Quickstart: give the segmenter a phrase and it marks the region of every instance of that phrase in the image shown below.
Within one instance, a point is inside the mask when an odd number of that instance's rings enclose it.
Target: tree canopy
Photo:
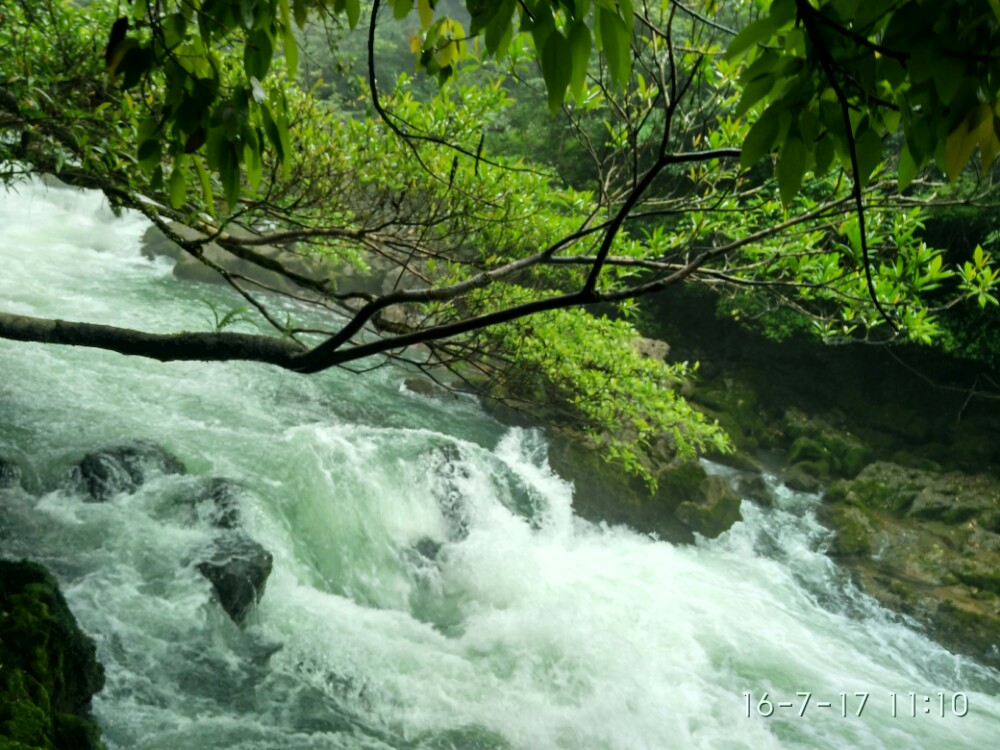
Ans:
[[[1000,140],[1000,2],[913,0],[702,0],[635,3],[631,0],[470,0],[466,5],[432,0],[156,0],[65,2],[15,0],[0,21],[0,170],[8,183],[23,174],[53,174],[69,184],[102,190],[113,206],[141,211],[189,255],[213,269],[242,296],[260,323],[230,331],[238,316],[216,316],[214,331],[150,332],[0,313],[0,337],[89,346],[160,359],[250,359],[309,374],[379,355],[435,372],[449,366],[466,378],[482,372],[501,392],[535,378],[553,399],[584,418],[612,455],[640,474],[642,450],[665,433],[681,455],[725,446],[724,436],[675,393],[692,368],[644,358],[635,348],[634,300],[691,281],[714,288],[734,316],[763,322],[771,333],[807,329],[829,340],[941,341],[953,310],[994,306],[998,276],[986,237],[970,248],[933,248],[924,241],[924,222],[933,204],[987,201]],[[242,260],[289,278],[294,287],[270,288],[219,263],[207,249],[213,243]],[[288,256],[322,260],[325,276],[303,274]],[[352,45],[362,63],[357,81],[345,51]],[[320,85],[316,71],[338,78],[339,88]],[[292,256],[263,252],[278,244]],[[297,305],[280,307],[279,292]]]

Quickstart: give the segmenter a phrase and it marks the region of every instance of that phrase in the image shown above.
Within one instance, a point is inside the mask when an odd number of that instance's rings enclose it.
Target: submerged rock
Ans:
[[[458,748],[465,750],[509,750],[513,746],[501,735],[480,725],[467,725],[427,735],[420,740],[416,746],[420,750],[452,750]]]
[[[437,481],[434,493],[444,521],[446,541],[460,541],[468,536],[471,519],[462,485],[470,477],[460,449],[454,444],[448,443],[439,447],[431,461],[431,472]]]
[[[241,524],[240,496],[246,491],[238,484],[222,477],[197,478],[193,484],[187,484],[181,491],[174,502],[174,508],[178,508],[191,519],[206,522],[217,529],[237,529]]]
[[[264,547],[240,530],[232,530],[216,539],[206,560],[198,564],[198,570],[210,581],[222,607],[236,624],[242,624],[251,608],[259,602],[272,569],[273,557]]]
[[[422,537],[411,547],[420,558],[429,561],[435,561],[438,557],[441,551],[443,544],[429,537]]]
[[[0,489],[20,486],[21,480],[21,468],[11,460],[0,455]]]
[[[104,670],[97,660],[94,642],[80,630],[53,577],[40,565],[29,562],[0,561],[0,746],[21,750],[40,748],[48,750],[100,750],[100,729],[90,718],[91,697],[104,687]]]
[[[184,465],[174,456],[158,445],[143,441],[137,441],[130,444],[107,448],[88,454],[70,470],[69,483],[75,489],[88,495],[91,502],[103,502],[120,493],[133,492],[144,483],[150,472],[181,474],[186,472]]]
[[[852,571],[861,588],[887,606],[914,618],[945,646],[1000,668],[1000,480],[991,476],[933,472],[880,461],[865,468],[855,480],[835,482],[826,493],[819,517],[836,532],[829,553]]]
[[[239,485],[225,478],[214,477],[198,480],[193,486],[189,485],[177,502],[193,521],[212,526],[219,531],[204,553],[203,559],[197,566],[200,573],[211,583],[216,597],[223,608],[237,625],[242,624],[252,607],[260,601],[273,564],[272,554],[250,537],[242,527],[240,496],[243,491]]]

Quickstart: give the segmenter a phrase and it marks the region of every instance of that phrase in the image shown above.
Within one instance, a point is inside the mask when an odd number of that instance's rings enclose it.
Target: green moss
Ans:
[[[28,747],[49,749],[54,747],[51,714],[47,693],[38,683],[20,669],[10,667],[4,660],[4,677],[3,686],[0,690],[0,736],[9,738]],[[30,692],[27,683],[32,685]]]
[[[719,477],[708,477],[699,484],[699,491],[702,497],[701,501],[689,501],[681,503],[677,510],[677,515],[693,530],[708,538],[716,538],[742,519],[740,508],[741,499],[731,488],[727,482]]]
[[[0,746],[41,750],[92,750],[101,747],[98,728],[87,718],[91,696],[103,687],[104,676],[92,641],[80,631],[54,580],[42,566],[27,562],[0,561],[0,737]]]
[[[868,557],[872,551],[872,531],[870,523],[865,514],[859,508],[847,506],[837,506],[831,511],[829,519],[836,533],[831,549],[831,554],[841,557]]]
[[[987,564],[983,564],[976,560],[970,559],[965,559],[952,566],[951,571],[959,581],[982,591],[1000,594],[1000,571]]]

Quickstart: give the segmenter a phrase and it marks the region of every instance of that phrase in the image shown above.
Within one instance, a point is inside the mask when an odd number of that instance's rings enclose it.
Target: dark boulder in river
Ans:
[[[160,446],[144,441],[137,441],[130,444],[102,449],[88,454],[70,470],[69,482],[73,488],[88,495],[92,502],[103,502],[122,492],[133,492],[146,481],[149,474],[154,472],[163,473],[183,474],[186,470],[183,464],[174,456]]]
[[[207,480],[201,491],[189,499],[198,515],[222,531],[209,549],[208,559],[198,564],[198,570],[210,581],[222,607],[236,624],[241,624],[252,607],[259,602],[272,568],[273,558],[271,553],[247,535],[241,526],[240,498],[241,487],[225,478],[214,477]]]
[[[14,462],[0,455],[0,489],[19,486],[21,479],[21,470]]]
[[[40,565],[26,561],[0,560],[0,747],[66,750],[97,750],[101,747],[99,727],[90,720],[91,697],[104,687],[104,670],[97,660],[94,642],[80,630],[53,577]]]
[[[212,547],[208,559],[198,564],[198,570],[210,581],[222,607],[236,624],[242,624],[250,610],[261,599],[267,579],[272,571],[273,558],[270,552],[240,530],[234,530],[218,537]]]

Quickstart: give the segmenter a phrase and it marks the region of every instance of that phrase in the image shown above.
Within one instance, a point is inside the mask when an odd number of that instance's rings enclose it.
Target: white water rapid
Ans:
[[[821,552],[827,535],[810,514],[817,499],[778,488],[776,508],[765,510],[744,502],[744,521],[718,540],[679,548],[621,528],[599,528],[574,517],[572,478],[552,475],[539,434],[498,425],[471,400],[435,401],[401,388],[406,373],[386,367],[361,376],[341,371],[304,377],[253,364],[160,363],[93,350],[0,341],[0,452],[25,468],[24,489],[0,490],[0,554],[38,560],[53,569],[82,628],[96,640],[108,681],[93,706],[110,750],[289,750],[322,749],[587,750],[992,748],[1000,742],[1000,675],[941,648],[857,592]],[[135,217],[114,218],[98,195],[24,184],[0,198],[0,297],[4,311],[164,331],[211,329],[210,301],[223,311],[240,304],[225,288],[177,281],[165,260],[149,261],[138,253],[145,222]],[[226,477],[241,487],[241,512],[247,532],[275,556],[261,604],[241,630],[224,614],[196,565],[213,529],[182,502],[205,477]],[[156,475],[136,492],[90,504],[65,486],[66,471],[88,451],[142,439],[161,445],[184,461],[188,475]]]

